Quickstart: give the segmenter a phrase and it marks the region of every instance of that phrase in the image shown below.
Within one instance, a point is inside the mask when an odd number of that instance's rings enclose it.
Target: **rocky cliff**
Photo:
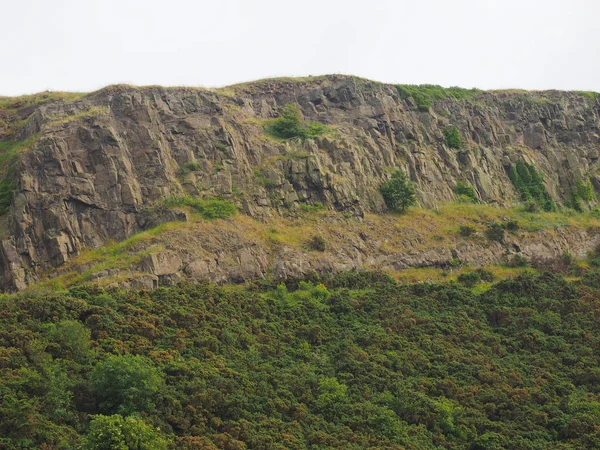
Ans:
[[[244,215],[263,221],[295,213],[303,205],[322,203],[327,208],[357,218],[385,210],[379,187],[394,168],[403,168],[415,184],[420,204],[430,209],[453,200],[457,181],[470,182],[481,201],[507,206],[519,199],[508,176],[508,169],[519,160],[533,164],[544,176],[545,188],[558,204],[569,200],[576,181],[591,179],[594,189],[600,189],[600,177],[597,173],[600,144],[600,102],[595,95],[574,92],[474,91],[464,98],[447,97],[434,100],[429,108],[422,108],[412,96],[401,95],[397,87],[348,76],[327,76],[302,79],[273,79],[218,89],[112,86],[87,95],[67,96],[44,95],[28,98],[0,99],[0,142],[14,153],[11,167],[5,157],[2,177],[14,177],[14,194],[0,221],[0,289],[22,289],[53,269],[63,266],[84,250],[123,240],[165,222],[186,219],[186,212],[163,207],[164,199],[174,196],[217,197],[233,200]],[[264,132],[265,121],[277,116],[282,106],[291,103],[297,106],[306,120],[327,124],[331,132],[303,142],[273,139]],[[443,132],[451,125],[460,131],[462,149],[447,147]],[[268,252],[249,251],[244,258],[261,261],[257,276],[269,271]],[[219,253],[219,245],[207,243],[214,255]],[[279,267],[287,263],[279,248]],[[578,234],[578,242],[592,240]]]

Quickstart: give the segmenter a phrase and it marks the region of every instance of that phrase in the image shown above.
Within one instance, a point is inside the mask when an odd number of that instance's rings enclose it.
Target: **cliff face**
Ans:
[[[519,160],[534,164],[543,174],[547,190],[558,203],[569,199],[576,180],[591,177],[594,188],[600,190],[600,178],[596,173],[600,147],[600,101],[582,94],[565,92],[481,92],[463,100],[449,99],[435,101],[428,112],[419,111],[412,98],[402,99],[396,87],[345,76],[330,76],[298,80],[269,80],[221,89],[109,87],[72,101],[61,100],[20,107],[17,99],[0,113],[0,133],[7,141],[11,123],[26,120],[17,138],[34,142],[20,153],[15,171],[16,191],[8,212],[0,220],[0,289],[20,289],[37,280],[45,270],[63,265],[86,248],[97,248],[109,242],[119,241],[164,222],[185,218],[180,213],[160,207],[165,198],[178,195],[217,196],[234,200],[242,212],[255,218],[265,218],[297,209],[300,203],[322,202],[326,207],[361,217],[366,213],[385,209],[378,188],[396,166],[406,170],[417,187],[420,203],[428,208],[453,199],[456,181],[469,181],[483,201],[507,205],[518,198],[506,170]],[[320,138],[303,142],[281,142],[264,135],[264,120],[275,117],[282,106],[289,103],[297,104],[306,120],[324,122],[333,130]],[[460,151],[446,147],[444,130],[451,125],[459,129],[464,147]]]

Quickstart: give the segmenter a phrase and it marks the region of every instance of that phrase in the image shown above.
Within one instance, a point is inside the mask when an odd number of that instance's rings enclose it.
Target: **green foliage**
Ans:
[[[459,234],[464,237],[468,237],[475,233],[477,231],[476,230],[473,226],[469,225],[460,225],[459,228]]]
[[[233,216],[237,211],[235,205],[230,200],[210,199],[202,199],[193,197],[181,196],[176,197],[171,197],[164,200],[165,207],[176,207],[189,206],[198,212],[203,219],[210,220],[221,218],[227,218]]]
[[[545,211],[555,211],[556,205],[548,193],[543,183],[543,177],[533,166],[522,161],[518,161],[516,165],[512,165],[509,170],[509,178],[519,193],[522,201],[526,203],[534,202]]]
[[[198,171],[202,169],[202,167],[200,163],[196,161],[191,161],[185,163],[181,165],[180,170],[181,175],[186,175],[192,172],[194,172]]]
[[[301,209],[307,212],[313,212],[323,210],[325,207],[322,202],[316,201],[311,204],[307,203],[300,203],[300,205]]]
[[[398,169],[391,176],[389,180],[382,184],[380,190],[387,206],[390,210],[403,213],[408,208],[416,204],[416,192],[414,186],[403,171]]]
[[[444,128],[444,136],[445,142],[448,147],[456,149],[460,149],[462,146],[460,134],[458,128],[454,126]]]
[[[475,272],[478,273],[482,281],[487,282],[491,282],[495,280],[495,275],[490,271],[482,268],[478,268]]]
[[[154,401],[162,385],[162,378],[160,374],[152,365],[151,361],[142,356],[125,355],[115,356],[109,357],[95,366],[90,375],[93,390],[99,402],[100,410],[107,413],[117,413],[127,415],[136,412],[150,412],[154,410]]]
[[[79,362],[84,362],[89,354],[90,350],[91,335],[89,330],[84,327],[82,323],[74,320],[67,320],[56,323],[51,323],[44,327],[45,334],[47,335],[48,339],[57,345],[57,347],[53,347],[54,351],[54,357],[59,356],[68,359],[72,359]]]
[[[457,279],[458,282],[466,286],[467,287],[473,287],[479,283],[481,282],[481,276],[478,272],[474,271],[474,272],[460,274]]]
[[[490,240],[498,242],[504,242],[505,233],[505,229],[503,225],[499,223],[493,222],[487,226],[488,227],[485,232],[486,237]]]
[[[32,146],[38,136],[33,136],[23,141],[6,141],[0,142],[0,215],[6,214],[9,208],[12,203],[14,192],[16,188],[16,171],[19,159],[19,153]]]
[[[276,181],[272,180],[266,176],[264,174],[264,169],[254,169],[254,174],[257,182],[267,190],[270,191],[279,187],[279,185]]]
[[[128,450],[132,449],[141,450],[166,450],[168,447],[168,441],[161,435],[159,431],[146,424],[143,420],[132,417],[125,418],[120,415],[105,416],[103,415],[95,415],[91,422],[84,449],[87,450]]]
[[[326,249],[326,243],[325,239],[321,236],[313,236],[308,242],[307,244],[308,248],[312,250],[324,252]]]
[[[586,97],[592,100],[600,100],[600,93],[592,91],[575,91],[580,95]]]
[[[14,171],[14,165],[13,163],[6,173],[0,180],[0,215],[3,215],[7,213],[9,208],[12,203],[14,190],[16,189],[16,183]]]
[[[600,331],[596,323],[600,313],[600,272],[591,271],[574,282],[552,274],[528,274],[490,286],[484,293],[464,286],[493,281],[492,273],[479,269],[456,284],[399,284],[382,273],[352,272],[314,276],[313,280],[288,280],[282,285],[265,279],[243,286],[218,286],[205,282],[144,291],[76,287],[66,292],[31,292],[0,296],[0,447],[8,449],[215,449],[339,448],[492,449],[599,448],[600,404],[598,398],[600,379]],[[126,404],[140,415],[110,415]],[[79,336],[88,342],[73,353]]]
[[[536,201],[532,200],[529,200],[524,203],[524,209],[526,212],[533,213],[538,213],[540,210],[540,206]]]
[[[456,258],[452,258],[449,262],[450,267],[455,268],[456,268],[460,267],[462,263],[460,259],[455,257]]]
[[[515,254],[511,260],[510,259],[509,265],[513,267],[526,267],[528,264],[528,260],[524,257],[520,255],[516,254],[516,256]]]
[[[457,196],[461,197],[465,197],[469,202],[474,203],[478,203],[479,201],[474,189],[470,184],[465,182],[459,181],[456,185],[454,191]]]
[[[267,133],[279,139],[289,139],[298,138],[302,140],[309,139],[313,139],[329,131],[327,126],[319,122],[313,122],[307,123],[303,120],[299,109],[292,104],[286,104],[282,109],[279,117],[268,122],[266,129]]]
[[[420,111],[427,112],[431,106],[433,102],[444,100],[450,98],[459,100],[472,98],[479,94],[481,91],[477,89],[467,89],[456,87],[445,88],[437,85],[431,85],[427,84],[421,85],[401,85],[396,85],[399,94],[402,99],[412,98]]]
[[[578,178],[575,183],[575,185],[572,190],[572,197],[570,206],[577,211],[582,212],[586,209],[584,206],[584,201],[589,207],[589,203],[595,200],[595,195],[591,181],[589,178],[585,182],[582,178]]]

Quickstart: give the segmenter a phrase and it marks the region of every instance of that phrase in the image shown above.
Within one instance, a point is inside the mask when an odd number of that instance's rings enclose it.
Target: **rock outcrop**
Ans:
[[[160,207],[166,197],[184,195],[232,199],[243,213],[258,219],[294,211],[299,205],[319,202],[330,208],[358,217],[385,209],[378,188],[394,168],[403,167],[416,185],[420,204],[433,208],[454,198],[454,187],[459,180],[471,183],[482,201],[506,205],[518,199],[506,170],[519,160],[534,164],[543,174],[548,192],[558,203],[568,200],[577,179],[591,179],[595,189],[600,189],[600,176],[596,174],[600,149],[600,103],[596,97],[570,92],[529,92],[515,91],[481,92],[462,100],[450,98],[434,102],[428,112],[421,112],[411,98],[402,99],[396,87],[348,76],[328,76],[296,80],[267,80],[215,90],[182,88],[112,86],[72,101],[50,101],[19,108],[19,99],[7,103],[11,108],[0,111],[0,136],[10,140],[10,124],[26,120],[17,137],[21,140],[36,137],[31,147],[21,153],[16,170],[16,189],[10,210],[0,220],[0,290],[21,289],[38,280],[42,273],[63,265],[87,248],[97,248],[168,221],[185,219],[180,213]],[[281,142],[264,134],[263,121],[276,117],[282,105],[295,103],[306,120],[323,122],[333,130],[317,139],[300,142]],[[455,125],[460,132],[464,148],[455,150],[445,144],[444,129]],[[149,272],[161,277],[161,267],[176,264],[176,254],[166,261],[151,256],[144,262]],[[261,261],[259,272],[266,270],[266,253],[247,251],[237,257]],[[285,275],[289,270],[283,253],[275,269]],[[208,269],[198,262],[185,269],[199,273]],[[409,256],[398,254],[398,265],[410,265]]]

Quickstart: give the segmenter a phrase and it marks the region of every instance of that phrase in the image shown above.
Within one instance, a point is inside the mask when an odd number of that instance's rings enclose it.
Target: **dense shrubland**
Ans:
[[[310,282],[291,282],[287,285],[259,282],[247,286],[183,285],[151,291],[103,290],[79,287],[66,291],[0,296],[0,448],[132,448],[235,449],[420,448],[510,449],[593,448],[600,446],[600,329],[600,274],[592,271],[574,283],[554,274],[528,275],[495,284],[484,295],[454,284],[401,285],[378,273],[349,273]],[[474,278],[490,278],[484,270]],[[470,286],[479,280],[460,280]]]

